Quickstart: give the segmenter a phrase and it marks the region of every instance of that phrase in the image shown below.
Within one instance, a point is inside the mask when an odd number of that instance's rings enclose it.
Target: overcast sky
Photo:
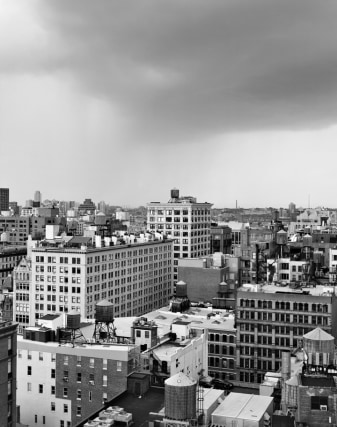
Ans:
[[[82,201],[86,198],[124,206],[139,206],[151,201],[168,201],[171,188],[178,187],[182,195],[191,195],[220,207],[248,207],[286,207],[291,202],[304,207],[319,206],[337,207],[337,0],[122,0],[49,0],[0,0],[0,187],[10,187],[10,199],[22,204],[40,189],[43,198]]]

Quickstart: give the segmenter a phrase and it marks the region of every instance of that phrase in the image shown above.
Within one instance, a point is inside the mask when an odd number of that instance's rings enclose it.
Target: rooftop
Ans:
[[[319,296],[331,296],[335,294],[335,289],[333,286],[317,285],[314,287],[305,287],[294,289],[288,284],[283,286],[276,284],[271,284],[267,283],[265,284],[245,284],[240,287],[238,291],[255,293],[253,292],[272,293],[297,294]]]

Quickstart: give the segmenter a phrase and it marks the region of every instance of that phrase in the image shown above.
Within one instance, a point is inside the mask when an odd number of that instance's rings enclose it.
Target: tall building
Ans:
[[[0,188],[0,212],[3,211],[8,211],[9,209],[9,188]]]
[[[211,208],[212,204],[207,202],[198,204],[196,198],[188,196],[184,197],[179,197],[179,190],[173,189],[171,192],[171,198],[167,203],[153,202],[147,204],[147,227],[150,232],[158,231],[170,238],[174,239],[173,253],[174,259],[174,281],[178,281],[178,258],[196,258],[210,254]]]
[[[34,202],[41,203],[42,198],[41,193],[40,191],[35,191],[34,196]]]
[[[236,343],[237,355],[236,361],[240,382],[249,384],[261,383],[266,371],[277,371],[281,368],[282,352],[287,350],[294,351],[302,345],[302,336],[318,326],[336,338],[337,334],[337,298],[332,287],[318,285],[312,288],[305,288],[304,290],[294,289],[289,286],[281,287],[269,284],[267,285],[245,285],[237,290],[237,302],[236,315],[237,339]]]
[[[99,301],[107,299],[114,304],[114,310],[116,317],[127,316],[138,316],[167,304],[173,288],[172,275],[172,240],[148,240],[140,238],[136,241],[115,239],[111,247],[111,238],[102,239],[97,235],[95,245],[91,243],[91,237],[67,237],[63,239],[59,238],[52,242],[42,242],[31,251],[31,266],[32,276],[30,293],[31,303],[29,307],[29,324],[34,325],[36,320],[47,314],[51,314],[75,311],[79,312],[83,318],[94,318],[95,304]],[[14,306],[14,316],[18,314]],[[108,246],[102,246],[105,241]],[[14,281],[19,280],[14,275]]]
[[[4,322],[0,320],[0,397],[0,426],[16,427],[16,361],[17,339],[16,331],[17,325],[12,322]]]

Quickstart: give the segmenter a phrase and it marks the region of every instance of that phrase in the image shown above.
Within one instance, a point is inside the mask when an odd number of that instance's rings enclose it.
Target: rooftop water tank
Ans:
[[[282,230],[281,230],[277,232],[276,237],[276,243],[279,245],[286,245],[288,240],[288,236],[286,231]]]
[[[303,336],[303,347],[305,351],[308,356],[308,363],[311,364],[327,366],[328,365],[334,363],[334,337],[318,327]]]
[[[179,189],[174,188],[174,189],[171,190],[171,198],[174,199],[178,199],[179,197]]]
[[[197,382],[191,379],[181,372],[165,380],[165,417],[176,420],[188,420],[196,418],[196,398]]]
[[[67,313],[66,320],[66,328],[69,329],[79,329],[80,327],[80,315],[78,312],[74,311]]]
[[[107,300],[103,300],[96,304],[95,309],[95,318],[96,322],[103,323],[111,323],[114,321],[114,317],[113,304],[111,303]]]
[[[303,236],[303,247],[311,247],[312,245],[312,236],[309,234],[307,234]]]
[[[182,280],[176,283],[176,295],[178,298],[182,298],[187,297],[187,284],[183,281]]]

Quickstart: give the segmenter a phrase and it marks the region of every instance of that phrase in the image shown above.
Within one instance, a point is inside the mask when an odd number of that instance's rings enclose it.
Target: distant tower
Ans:
[[[41,192],[39,191],[35,191],[34,196],[33,207],[40,207],[41,205]]]
[[[0,188],[0,212],[3,211],[8,211],[9,209],[9,188]]]
[[[39,191],[35,191],[34,196],[34,202],[38,202],[41,203],[41,192]]]

